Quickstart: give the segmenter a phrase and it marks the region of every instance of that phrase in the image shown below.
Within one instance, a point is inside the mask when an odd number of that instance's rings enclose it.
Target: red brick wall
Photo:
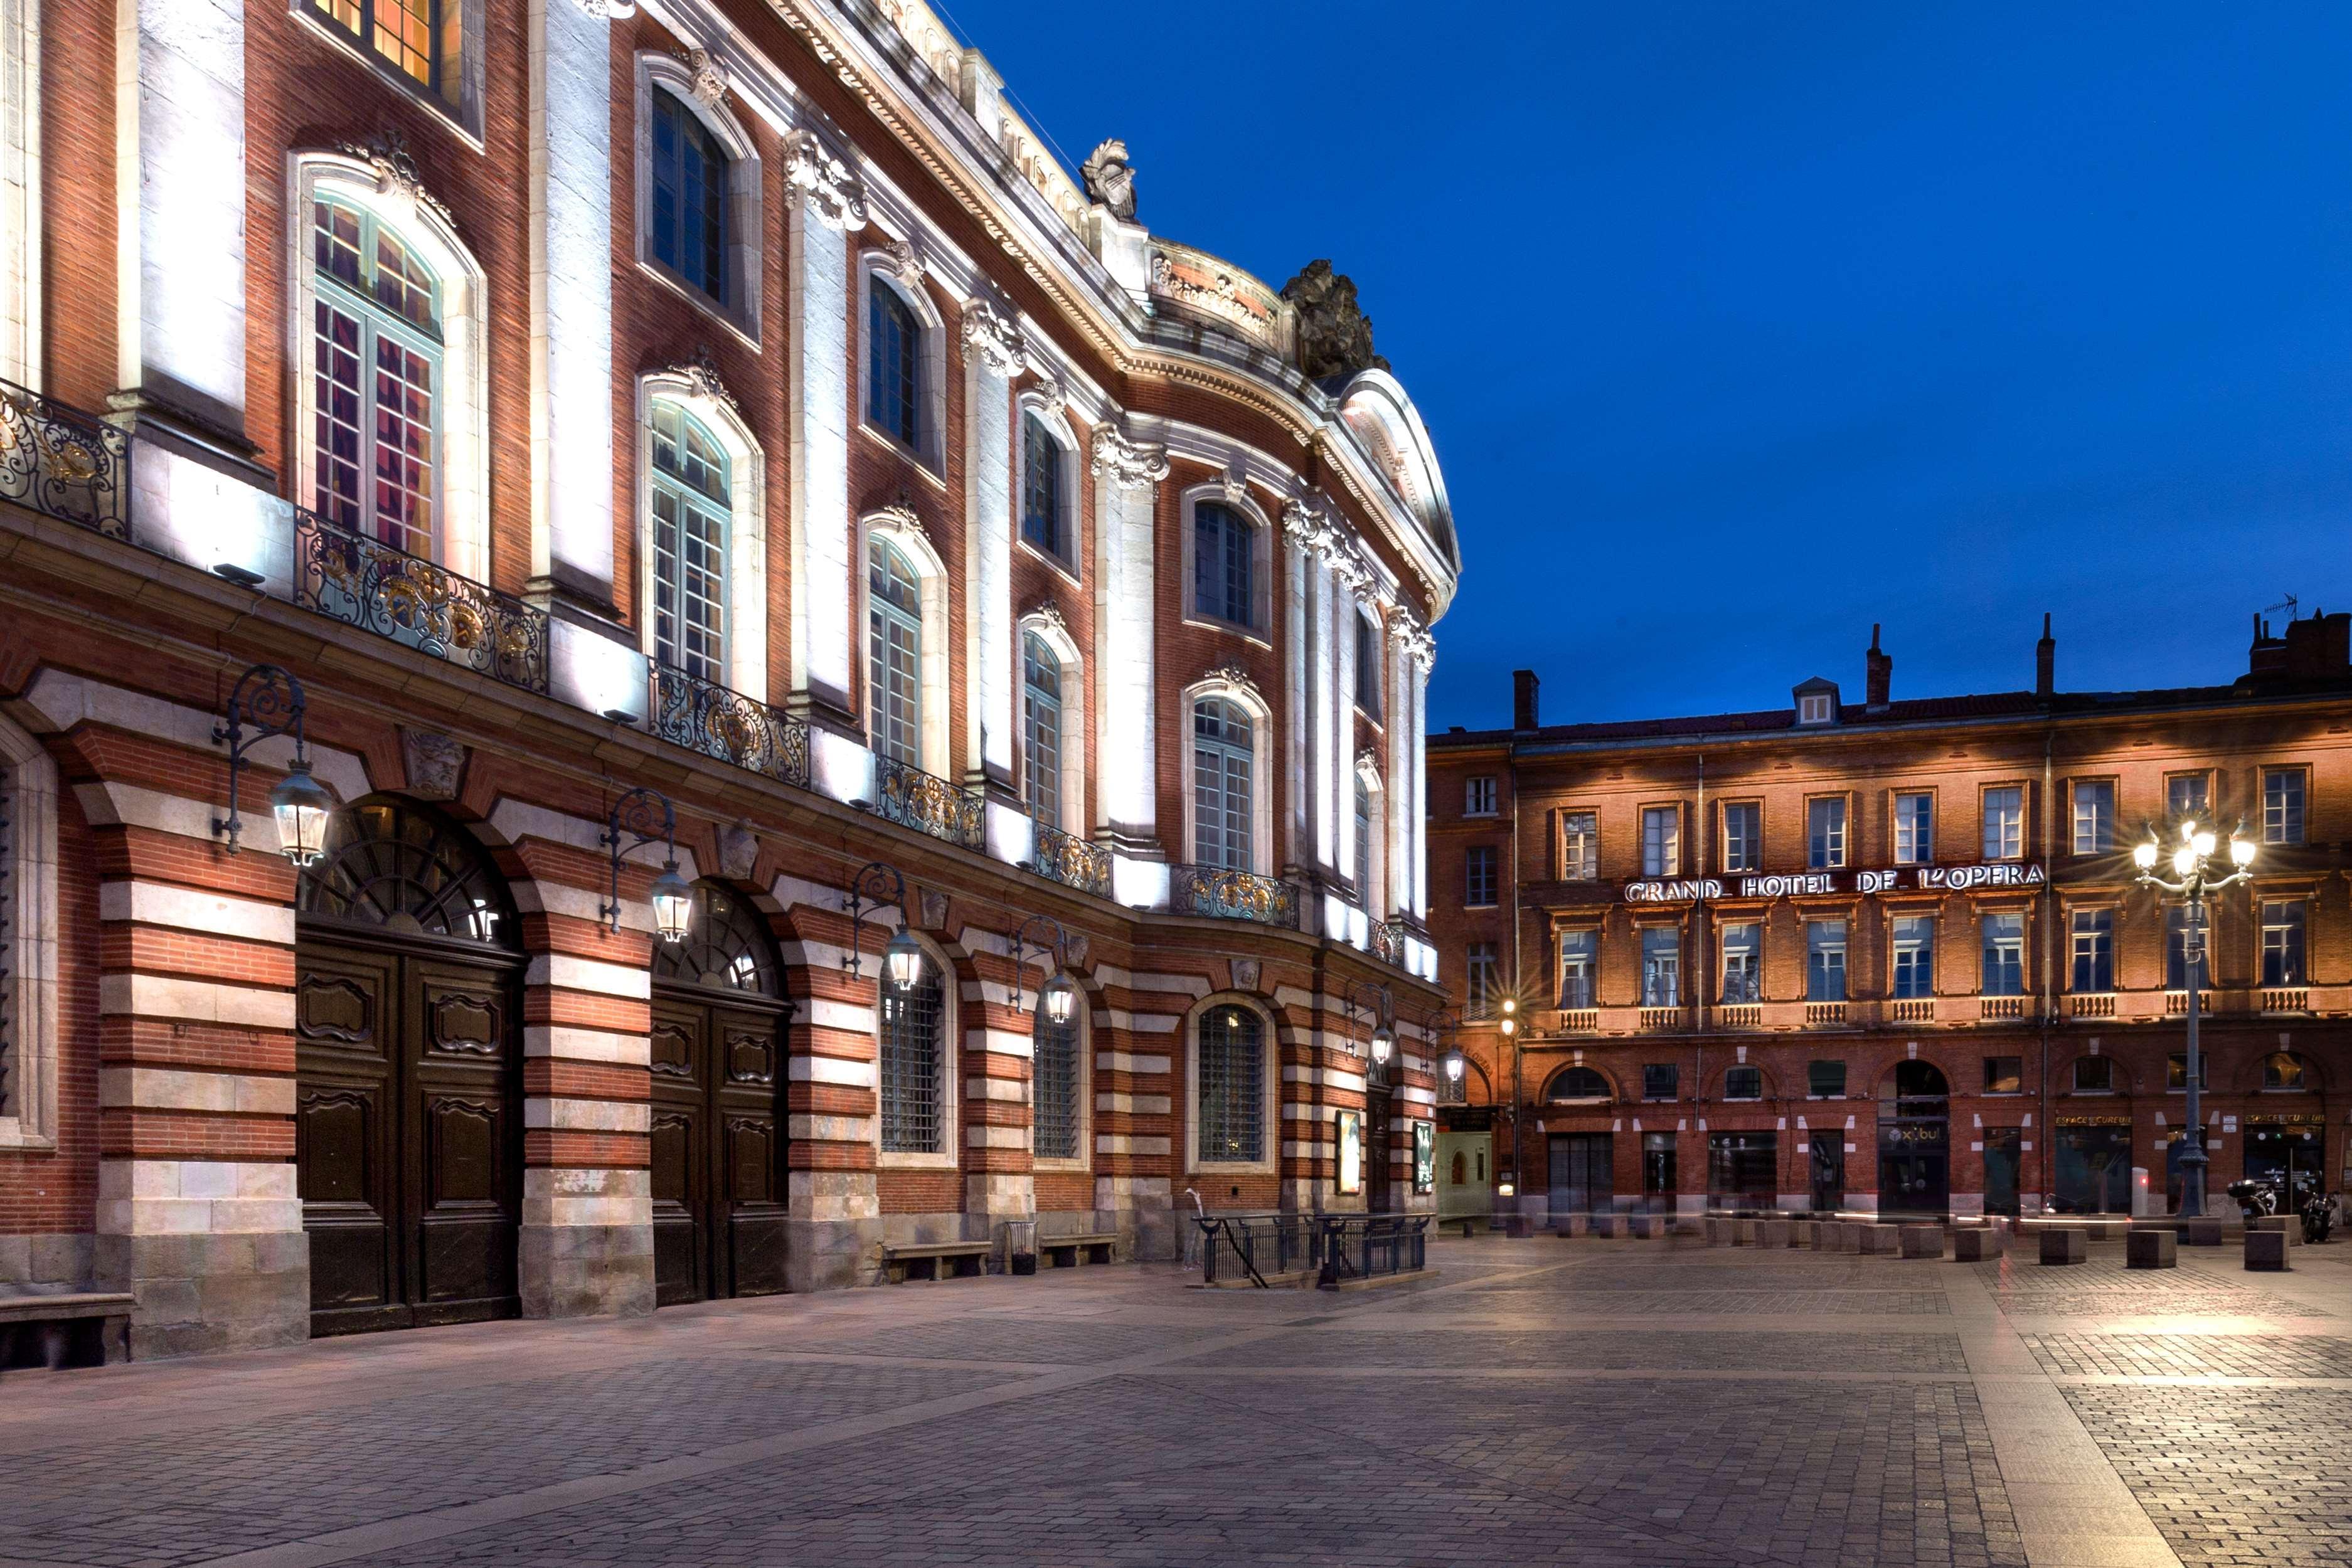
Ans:
[[[86,1233],[94,1229],[99,1155],[98,1076],[100,1061],[99,977],[99,904],[96,842],[69,786],[60,788],[58,810],[58,1140],[54,1151],[0,1153],[0,1234]]]

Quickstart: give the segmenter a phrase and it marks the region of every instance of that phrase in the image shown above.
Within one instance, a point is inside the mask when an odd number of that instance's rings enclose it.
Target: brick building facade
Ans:
[[[1435,959],[1423,924],[1422,694],[1460,559],[1430,438],[1339,280],[1318,262],[1283,292],[1138,224],[1125,146],[1108,141],[1073,181],[920,0],[38,0],[4,26],[0,517],[0,1290],[130,1289],[135,1354],[278,1343],[319,1333],[493,1315],[634,1312],[710,1294],[871,1282],[887,1245],[1005,1238],[1015,1221],[1165,1256],[1189,1207],[1425,1207]],[[266,804],[299,755],[333,799],[322,856],[298,871]],[[683,940],[657,936],[650,893],[668,859],[695,889]],[[232,854],[226,719],[238,696],[247,756]],[[615,812],[641,787],[653,843],[609,845]],[[1404,1019],[1395,1062],[1366,1061],[1374,1010]],[[877,981],[898,930],[920,949],[904,984]],[[1057,973],[1079,998],[1066,1022],[1041,1015],[1040,988]],[[292,693],[304,695],[302,736],[268,733]]]
[[[1442,733],[1431,742],[1433,923],[1444,979],[1463,999],[1464,1082],[1441,1107],[1441,1208],[1483,1212],[1505,1182],[1531,1208],[1760,1207],[1937,1212],[2131,1211],[2133,1170],[2147,1171],[2154,1205],[2177,1207],[2185,1105],[2186,918],[2176,901],[2137,883],[2133,847],[2192,818],[2258,841],[2251,882],[2213,895],[2200,1040],[2211,1196],[2242,1176],[2278,1173],[2334,1187],[2344,1180],[2352,1062],[2352,747],[2351,615],[2257,623],[2248,674],[2225,686],[2121,693],[2059,692],[2046,624],[2036,690],[1899,701],[1874,632],[1860,704],[1816,677],[1780,709],[1633,723],[1540,725],[1535,675],[1520,671],[1511,730]]]

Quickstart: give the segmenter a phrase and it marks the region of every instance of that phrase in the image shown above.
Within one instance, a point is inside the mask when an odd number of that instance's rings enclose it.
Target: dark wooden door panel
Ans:
[[[519,993],[513,968],[423,953],[404,956],[404,984],[406,1208],[414,1282],[409,1298],[423,1321],[442,1322],[514,1315],[520,1310],[515,1262],[520,1217],[521,1166]]]
[[[672,992],[654,998],[651,1047],[653,1113],[653,1196],[657,1304],[782,1290],[785,1218],[781,1083],[781,1017],[771,1009],[718,1005],[699,997]]]
[[[340,1332],[401,1318],[404,1286],[401,1270],[397,1086],[398,986],[396,962],[380,954],[331,949],[305,955],[297,985],[297,1175],[311,1249],[311,1295],[319,1333]]]

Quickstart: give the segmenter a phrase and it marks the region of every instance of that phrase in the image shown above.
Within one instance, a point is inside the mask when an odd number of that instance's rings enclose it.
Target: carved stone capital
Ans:
[[[1117,489],[1145,490],[1168,477],[1171,469],[1163,447],[1133,442],[1107,425],[1096,431],[1090,465],[1095,475],[1107,476]]]
[[[962,320],[962,338],[968,351],[977,352],[984,363],[1001,376],[1010,377],[1018,371],[1025,361],[1025,344],[1017,325],[1007,316],[984,300],[974,300],[965,305]]]
[[[688,48],[678,52],[678,57],[691,75],[690,89],[694,97],[706,107],[716,109],[723,104],[730,89],[730,81],[724,68],[709,51],[699,48]]]
[[[786,184],[814,204],[820,218],[827,226],[851,233],[863,228],[868,217],[861,181],[845,160],[832,151],[812,131],[801,130],[789,132],[783,142],[783,162]]]

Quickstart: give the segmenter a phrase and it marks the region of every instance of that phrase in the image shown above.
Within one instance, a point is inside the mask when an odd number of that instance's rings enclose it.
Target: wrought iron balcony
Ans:
[[[1041,822],[1034,822],[1033,847],[1026,867],[1035,873],[1080,891],[1106,897],[1110,895],[1112,856],[1108,847],[1075,836]]]
[[[127,543],[131,538],[130,498],[131,445],[127,433],[96,417],[43,397],[12,382],[0,381],[0,497]]]
[[[672,666],[656,664],[653,666],[652,729],[659,737],[782,782],[805,788],[810,783],[810,739],[806,721],[738,692]]]
[[[544,695],[549,689],[549,632],[546,614],[520,601],[394,547],[351,531],[308,509],[297,508],[294,541],[294,599],[298,604],[509,685]]]
[[[876,812],[886,820],[976,852],[985,849],[983,803],[981,796],[912,766],[877,754],[875,758]]]
[[[1178,863],[1171,868],[1170,900],[1175,913],[1247,921],[1292,930],[1298,927],[1298,910],[1296,888],[1288,882],[1229,869]]]

